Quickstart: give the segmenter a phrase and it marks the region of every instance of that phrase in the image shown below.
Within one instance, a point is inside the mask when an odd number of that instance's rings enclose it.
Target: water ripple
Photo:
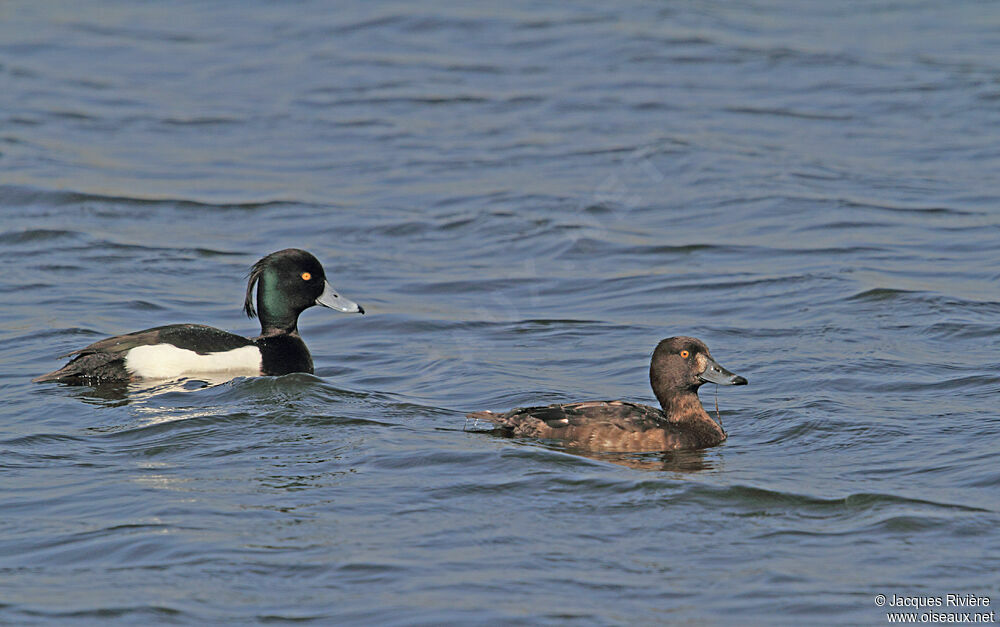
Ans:
[[[108,4],[96,18],[70,5],[16,2],[0,22],[5,103],[0,119],[1,294],[0,439],[4,462],[0,622],[218,622],[647,624],[674,623],[877,623],[873,591],[957,590],[988,595],[1000,503],[996,465],[1000,259],[996,136],[995,31],[979,3],[960,0],[943,9],[927,4],[848,6],[780,2],[474,7],[306,3],[299,12],[281,6]],[[247,267],[264,253],[291,246],[309,249],[322,260],[332,283],[367,307],[363,318],[312,308],[299,321],[317,373],[223,381],[209,377],[82,388],[29,383],[61,354],[109,334],[192,321],[253,336],[258,324],[239,315]],[[745,388],[700,391],[707,407],[717,394],[729,441],[706,451],[596,455],[554,442],[503,438],[465,424],[464,411],[599,398],[655,402],[648,384],[649,355],[658,338],[681,334],[703,338],[720,362],[751,379]]]

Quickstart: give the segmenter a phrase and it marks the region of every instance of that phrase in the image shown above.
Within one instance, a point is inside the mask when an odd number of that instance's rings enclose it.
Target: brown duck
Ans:
[[[650,383],[662,409],[624,401],[594,401],[519,408],[500,414],[487,411],[469,413],[468,418],[486,420],[496,425],[496,431],[507,436],[564,440],[567,445],[587,450],[632,452],[706,448],[718,445],[726,439],[727,433],[704,409],[697,395],[698,387],[707,382],[723,385],[747,385],[747,379],[732,373],[716,362],[703,342],[693,337],[672,337],[660,341],[653,353],[650,368]]]

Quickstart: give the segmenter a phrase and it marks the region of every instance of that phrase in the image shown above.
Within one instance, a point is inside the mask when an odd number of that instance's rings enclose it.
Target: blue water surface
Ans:
[[[887,624],[875,595],[942,598],[949,593],[990,597],[989,613],[1000,605],[1000,412],[1000,9],[988,2],[579,2],[565,5],[361,2],[11,2],[0,9],[0,623],[26,624],[73,620],[95,624],[311,622],[327,624]],[[333,285],[368,311],[364,317],[310,309],[299,322],[317,373],[224,382],[191,380],[93,388],[29,383],[62,363],[58,356],[106,336],[176,322],[199,322],[252,336],[258,328],[240,312],[247,268],[264,254],[286,247],[306,248],[322,260]],[[647,360],[658,339],[674,335],[701,337],[721,364],[750,380],[750,386],[717,391],[728,442],[701,452],[589,456],[554,443],[502,439],[466,424],[467,411],[563,401],[618,398],[651,404]],[[706,385],[701,396],[713,414],[717,390]]]

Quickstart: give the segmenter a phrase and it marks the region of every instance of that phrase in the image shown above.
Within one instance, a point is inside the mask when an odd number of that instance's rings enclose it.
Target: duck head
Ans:
[[[346,313],[364,313],[364,309],[356,303],[341,296],[326,279],[322,264],[311,254],[301,249],[285,249],[268,255],[254,264],[249,273],[244,309],[249,317],[259,316],[263,334],[270,332],[281,332],[296,333],[298,316],[306,309],[315,305],[327,307]],[[253,289],[256,284],[256,308],[253,302]]]
[[[671,398],[686,393],[695,393],[702,384],[709,382],[721,385],[748,385],[747,379],[731,372],[716,362],[703,342],[695,338],[681,336],[664,339],[660,341],[653,353],[650,368],[650,383],[655,395],[664,408],[669,407]]]

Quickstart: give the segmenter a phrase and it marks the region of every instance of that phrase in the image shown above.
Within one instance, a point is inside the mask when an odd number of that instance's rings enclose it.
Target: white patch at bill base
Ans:
[[[125,360],[125,368],[131,375],[142,378],[155,379],[175,378],[185,375],[203,373],[224,373],[236,376],[257,376],[261,375],[262,359],[260,351],[256,346],[250,345],[227,351],[205,354],[201,354],[165,343],[153,345],[140,346],[130,350]]]

